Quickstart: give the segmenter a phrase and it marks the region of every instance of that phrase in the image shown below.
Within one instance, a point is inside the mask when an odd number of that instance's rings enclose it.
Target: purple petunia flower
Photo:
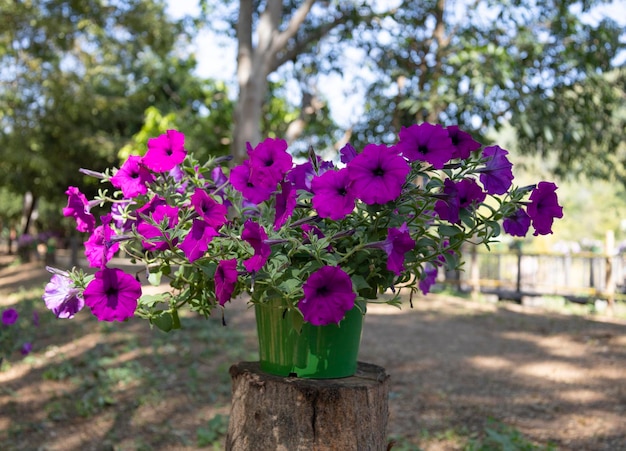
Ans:
[[[531,219],[523,208],[518,208],[511,216],[507,217],[503,220],[503,225],[504,231],[510,235],[520,237],[524,237],[527,233],[531,223]]]
[[[85,255],[89,263],[89,266],[95,268],[100,268],[105,266],[119,249],[119,243],[112,243],[112,238],[114,235],[114,231],[110,225],[111,217],[110,215],[106,215],[101,218],[102,224],[95,229],[89,238],[85,243]]]
[[[256,185],[276,191],[276,185],[282,181],[285,175],[292,167],[293,163],[291,155],[287,151],[288,143],[282,139],[266,138],[253,149],[249,149],[248,154],[252,177]]]
[[[313,178],[311,185],[314,195],[312,199],[312,204],[320,217],[335,220],[340,220],[344,218],[354,210],[356,197],[352,189],[350,176],[347,167],[337,171],[328,171],[321,175]]]
[[[349,177],[352,184],[353,193],[366,204],[383,204],[396,199],[400,195],[402,187],[411,169],[405,159],[398,154],[396,148],[384,145],[368,144],[361,154],[357,155],[347,166]]]
[[[535,230],[534,235],[544,235],[553,233],[551,230],[554,218],[563,218],[563,209],[558,203],[558,198],[556,192],[558,188],[556,184],[543,181],[538,184],[529,197],[530,202],[527,207],[527,212],[532,221],[532,225]]]
[[[33,347],[32,343],[28,342],[24,342],[20,350],[20,353],[24,356],[28,355],[32,350]]]
[[[145,238],[142,242],[145,249],[150,251],[157,250],[161,251],[168,249],[170,245],[168,241],[170,237],[167,231],[163,232],[160,227],[146,221],[141,221],[137,227],[137,232]],[[178,207],[166,205],[158,205],[155,209],[151,216],[153,221],[157,224],[165,224],[167,229],[173,229],[178,223]]]
[[[346,143],[340,150],[340,156],[341,154],[340,160],[342,163],[347,164],[354,159],[357,155],[357,153],[355,149],[350,143]]]
[[[446,129],[454,147],[454,150],[452,155],[452,159],[466,159],[470,156],[471,152],[480,148],[481,144],[473,139],[469,133],[460,130],[458,126],[448,126]]]
[[[223,226],[226,222],[227,208],[223,205],[217,202],[212,198],[203,190],[197,187],[191,197],[191,204],[202,219],[209,225],[217,230]]]
[[[12,308],[7,308],[9,309],[5,309],[2,313],[2,323],[7,326],[12,325],[16,322],[19,316],[19,314],[16,309]]]
[[[186,151],[184,147],[184,134],[175,130],[170,130],[156,138],[149,139],[147,144],[148,150],[142,161],[143,164],[154,172],[168,172],[183,161],[186,155]]]
[[[477,183],[472,179],[464,179],[458,182],[447,179],[444,182],[443,192],[445,195],[445,200],[438,200],[435,204],[435,210],[440,218],[451,223],[460,223],[460,209],[469,207],[473,204],[481,203],[485,199],[486,195]]]
[[[426,263],[422,276],[418,284],[420,290],[422,291],[423,295],[427,295],[430,291],[431,287],[435,284],[438,272],[438,268],[430,263]]]
[[[312,180],[316,175],[320,176],[329,170],[334,168],[333,162],[324,161],[317,157],[316,156],[318,168],[317,174],[311,160],[295,166],[286,174],[286,178],[293,184],[295,189],[298,190],[302,189],[308,192],[312,192],[311,184]]]
[[[230,181],[232,185],[237,191],[241,192],[244,198],[255,204],[258,204],[270,198],[276,188],[270,188],[263,186],[253,179],[251,166],[249,160],[246,160],[240,165],[233,168],[230,174]]]
[[[236,259],[231,259],[229,260],[221,260],[218,264],[214,277],[215,283],[216,298],[221,306],[225,305],[230,299],[234,290],[238,276],[237,268],[236,270],[237,263]]]
[[[189,261],[191,262],[195,261],[204,255],[208,248],[208,246],[214,237],[220,235],[217,231],[205,221],[198,219],[194,219],[191,228],[179,246]]]
[[[406,253],[414,249],[415,245],[415,241],[411,238],[407,224],[404,222],[400,228],[388,228],[388,238],[384,241],[383,248],[388,256],[387,265],[387,269],[393,272],[398,276],[404,269],[404,259]]]
[[[266,262],[271,252],[270,246],[266,243],[267,235],[264,229],[257,223],[249,219],[244,224],[244,229],[242,233],[242,239],[249,243],[252,247],[254,251],[254,256],[244,261],[243,264],[247,271],[251,272],[260,270]]]
[[[117,188],[121,189],[125,198],[131,198],[140,195],[146,194],[148,189],[147,184],[153,182],[154,178],[152,174],[142,163],[142,157],[138,156],[129,156],[126,161],[110,180],[111,184]]]
[[[298,307],[302,313],[305,321],[316,326],[321,326],[340,322],[344,318],[347,311],[351,310],[354,306],[356,295],[353,289],[352,282],[349,275],[340,268],[333,266],[324,266],[311,274],[303,286],[304,298],[299,301]]]
[[[447,162],[451,159],[456,149],[446,130],[440,125],[435,125],[427,123],[413,125],[409,127],[403,127],[399,133],[399,139],[397,146],[400,153],[410,161],[424,161],[429,163],[436,169],[442,169]]]
[[[93,314],[101,321],[123,321],[133,316],[137,306],[137,302],[142,293],[141,285],[133,276],[126,273],[119,269],[104,268],[95,273],[95,277],[86,287],[83,294],[85,302],[91,309]]]
[[[290,181],[283,181],[281,184],[281,191],[275,195],[275,217],[273,227],[275,231],[278,231],[292,214],[297,204],[297,193]]]
[[[54,274],[46,286],[42,297],[47,308],[55,314],[57,318],[66,318],[70,319],[84,307],[85,303],[80,290],[76,288],[70,278],[59,274]]]
[[[480,174],[479,178],[488,194],[505,194],[511,186],[514,177],[512,171],[512,164],[506,156],[509,152],[497,146],[490,146],[483,150],[482,156],[487,159],[485,168],[479,170]]]
[[[76,230],[82,232],[91,232],[94,230],[96,221],[95,217],[90,212],[90,205],[85,195],[79,191],[77,187],[70,186],[65,193],[68,197],[68,201],[67,205],[63,210],[63,215],[67,217],[71,216],[75,218],[77,224],[76,226]]]

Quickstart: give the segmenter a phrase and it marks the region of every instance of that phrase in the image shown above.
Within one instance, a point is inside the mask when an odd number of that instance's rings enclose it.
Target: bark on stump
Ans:
[[[379,451],[387,449],[386,429],[388,417],[388,376],[383,368],[371,364],[359,362],[356,375],[346,378],[321,380],[274,376],[261,371],[258,362],[242,362],[231,366],[230,371],[232,379],[232,405],[225,450],[240,451],[274,450],[279,451],[332,451]]]

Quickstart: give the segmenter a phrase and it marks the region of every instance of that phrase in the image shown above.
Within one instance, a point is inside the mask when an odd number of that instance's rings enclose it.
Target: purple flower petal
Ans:
[[[292,214],[297,204],[297,193],[290,181],[285,181],[281,183],[281,191],[275,195],[275,217],[273,227],[275,231],[278,231]]]
[[[424,161],[429,163],[436,169],[442,169],[447,162],[451,159],[456,150],[448,133],[441,125],[435,125],[427,123],[423,123],[401,128],[399,135],[399,139],[397,146],[400,153],[410,161]]]
[[[237,262],[235,258],[230,260],[223,260],[219,262],[215,274],[215,285],[216,297],[220,305],[223,306],[231,297],[237,281],[238,275],[237,268],[236,270]]]
[[[304,298],[299,301],[298,307],[303,314],[304,320],[315,326],[321,326],[340,322],[345,316],[346,312],[353,308],[356,297],[349,275],[340,268],[332,266],[324,266],[311,274],[303,286]]]
[[[265,264],[271,253],[271,247],[266,243],[267,235],[264,229],[257,223],[249,219],[244,224],[244,229],[242,233],[242,239],[249,243],[252,247],[254,251],[254,256],[244,261],[243,264],[248,272],[252,272],[260,270]]]
[[[482,156],[487,159],[485,168],[480,170],[480,180],[487,192],[492,195],[496,194],[500,195],[506,193],[511,186],[514,177],[512,171],[512,164],[506,156],[508,152],[498,146],[492,146],[484,148]]]
[[[119,269],[104,268],[97,272],[94,279],[88,284],[83,293],[86,305],[90,307],[94,315],[101,321],[123,321],[133,316],[137,306],[137,302],[142,293],[141,288],[141,284],[132,276]]]
[[[147,193],[147,184],[154,181],[154,177],[146,167],[142,164],[142,157],[138,156],[129,156],[126,161],[110,180],[111,184],[115,187],[121,189],[125,198],[130,198]]]
[[[527,233],[531,223],[531,219],[523,208],[520,208],[511,215],[503,220],[503,225],[504,231],[510,235],[520,237],[524,237]]]
[[[527,208],[527,212],[531,219],[533,227],[535,229],[534,236],[552,234],[552,226],[554,218],[563,218],[563,209],[558,203],[558,198],[556,193],[557,185],[553,183],[542,181],[537,186],[532,192],[529,198],[530,202]]]
[[[415,245],[415,241],[411,238],[406,222],[399,228],[389,228],[388,232],[388,236],[384,243],[383,247],[388,256],[387,265],[387,269],[393,272],[398,276],[404,269],[404,261],[406,253],[414,249]]]
[[[200,219],[194,219],[191,228],[180,245],[179,246],[183,251],[189,262],[193,262],[202,257],[207,250],[209,244],[215,236],[219,235],[217,231],[206,222]]]
[[[84,307],[85,303],[83,298],[79,289],[75,287],[71,279],[56,273],[46,286],[42,297],[47,308],[55,314],[57,318],[71,318]]]
[[[12,308],[7,308],[9,309],[5,309],[2,313],[2,323],[5,325],[13,325],[17,320],[19,316],[19,314],[16,309]]]
[[[75,230],[82,232],[91,232],[94,230],[96,221],[95,217],[89,212],[90,210],[89,203],[84,194],[80,192],[78,188],[70,186],[66,192],[68,199],[67,207],[63,208],[63,215],[67,217],[71,216],[75,218],[77,225]]]
[[[347,167],[338,171],[328,171],[321,175],[313,178],[311,185],[314,195],[312,199],[312,204],[320,217],[335,220],[340,220],[344,218],[354,210],[356,197],[353,192],[351,185],[351,180]]]
[[[186,151],[184,147],[184,134],[175,130],[170,130],[156,138],[149,139],[147,144],[148,150],[142,161],[144,165],[155,172],[168,172],[183,161],[186,155]]]

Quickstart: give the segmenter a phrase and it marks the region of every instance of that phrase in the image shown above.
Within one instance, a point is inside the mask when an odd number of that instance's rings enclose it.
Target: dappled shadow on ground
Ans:
[[[490,419],[509,424],[537,443],[553,442],[564,449],[615,450],[626,442],[626,323],[553,314],[511,305],[499,306],[437,296],[416,300],[414,309],[371,306],[366,319],[360,359],[385,367],[391,378],[389,434],[408,444],[428,449],[456,449],[463,439],[481,433]],[[45,311],[36,295],[18,302],[34,302],[41,318],[33,355],[0,374],[0,449],[94,450],[107,449],[210,449],[212,441],[221,442],[230,404],[230,381],[227,369],[233,362],[256,359],[254,317],[241,298],[227,308],[227,328],[221,327],[221,317],[208,320],[182,318],[186,331],[169,335],[150,329],[147,323],[136,320],[113,325],[98,323],[86,310],[70,321],[57,320]],[[0,270],[0,306],[16,302],[3,285]],[[38,271],[32,278],[43,288]]]

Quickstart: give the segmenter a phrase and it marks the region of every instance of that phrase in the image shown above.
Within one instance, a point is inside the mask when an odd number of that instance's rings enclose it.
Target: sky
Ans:
[[[340,127],[349,128],[351,124],[351,118],[360,116],[363,111],[363,103],[364,93],[361,84],[355,83],[354,76],[360,69],[357,55],[353,55],[355,70],[353,74],[347,73],[342,77],[337,74],[325,75],[320,75],[318,82],[322,97],[328,100],[331,115]],[[236,52],[235,43],[227,38],[205,30],[201,32],[194,43],[196,56],[198,63],[197,75],[224,81],[230,86],[233,92],[236,88]],[[610,3],[595,8],[592,13],[588,14],[586,20],[592,23],[600,20],[604,17],[611,17],[623,27],[626,27],[626,0],[615,0]],[[198,0],[167,0],[167,13],[174,18],[179,18],[186,14],[195,15],[199,14]],[[399,0],[377,0],[381,7],[389,8]],[[622,52],[615,64],[620,64],[626,62],[626,52]],[[294,96],[297,100],[300,95],[298,87],[293,85]]]

